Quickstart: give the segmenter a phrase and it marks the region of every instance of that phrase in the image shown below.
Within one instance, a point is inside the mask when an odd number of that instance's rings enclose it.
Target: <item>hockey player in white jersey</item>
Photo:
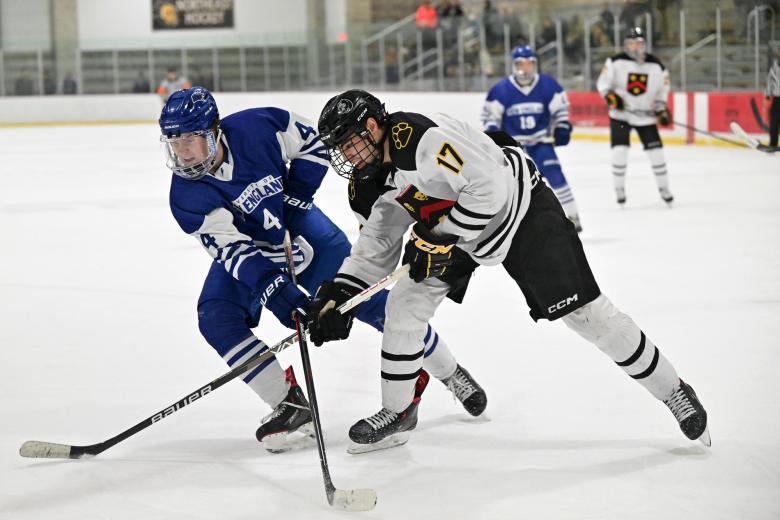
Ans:
[[[690,386],[681,381],[672,365],[632,319],[614,306],[601,292],[591,272],[577,233],[550,189],[541,181],[536,167],[509,135],[499,132],[489,135],[444,114],[428,115],[403,112],[388,114],[380,100],[363,90],[350,90],[330,99],[323,110],[317,125],[335,171],[358,182],[370,182],[379,188],[370,215],[348,257],[331,283],[351,290],[391,273],[400,260],[409,266],[409,277],[398,282],[388,297],[382,347],[382,408],[375,414],[357,422],[350,430],[350,437],[357,444],[372,444],[398,434],[407,434],[417,423],[417,408],[413,400],[416,375],[422,367],[418,341],[425,333],[425,325],[444,298],[456,287],[463,288],[475,266],[502,264],[524,293],[533,320],[562,318],[566,325],[602,350],[620,367],[671,410],[685,436],[709,444],[706,412]],[[350,318],[334,310],[344,299],[318,292],[307,311],[314,344],[348,337]],[[411,238],[404,244],[404,234],[411,225]]]
[[[667,104],[670,87],[668,71],[656,56],[646,53],[644,31],[637,27],[630,30],[624,42],[625,48],[623,52],[607,59],[597,81],[597,89],[609,104],[610,134],[612,157],[612,172],[617,201],[622,206],[626,201],[625,179],[631,128],[635,128],[648,155],[661,198],[671,206],[673,196],[669,188],[668,176],[663,147],[657,124],[670,125],[671,119]]]
[[[487,132],[501,130],[507,133],[519,143],[535,162],[543,176],[550,185],[568,217],[579,233],[582,228],[574,196],[563,172],[554,146],[563,146],[569,144],[572,128],[569,118],[569,103],[565,92],[555,79],[546,74],[538,73],[536,54],[529,46],[519,46],[512,51],[512,61],[515,68],[514,73],[498,82],[487,94],[482,113],[483,129]]]

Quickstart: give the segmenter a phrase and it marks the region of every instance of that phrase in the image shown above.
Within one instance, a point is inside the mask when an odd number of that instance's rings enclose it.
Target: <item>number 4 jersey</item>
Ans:
[[[285,265],[283,245],[285,206],[297,206],[303,210],[309,209],[314,194],[320,185],[329,165],[327,152],[311,122],[285,110],[277,108],[255,108],[229,115],[220,122],[222,133],[220,142],[224,150],[224,161],[217,171],[196,180],[185,180],[173,174],[170,193],[170,206],[174,217],[184,231],[197,238],[213,258],[224,266],[232,276],[253,289],[271,272]],[[298,240],[293,249],[298,270],[302,270],[309,264],[313,251],[303,242]]]

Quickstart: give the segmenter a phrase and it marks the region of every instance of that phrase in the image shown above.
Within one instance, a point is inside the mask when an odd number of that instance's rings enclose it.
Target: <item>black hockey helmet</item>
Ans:
[[[625,52],[632,58],[641,63],[645,61],[646,55],[645,41],[646,43],[645,31],[640,27],[633,27],[628,32],[624,41]]]
[[[321,113],[318,124],[318,129],[322,142],[329,148],[338,145],[354,133],[360,134],[365,131],[366,120],[370,117],[374,118],[380,125],[384,125],[388,115],[382,102],[373,95],[361,89],[351,89],[331,98],[326,104]]]
[[[630,40],[639,39],[645,40],[645,31],[640,27],[636,26],[631,28],[628,32],[626,36],[626,40]]]
[[[375,119],[380,126],[384,127],[388,119],[388,114],[382,102],[370,93],[360,89],[351,89],[331,98],[326,104],[321,113],[318,123],[318,129],[321,140],[328,149],[331,163],[336,172],[348,178],[354,174],[373,173],[382,162],[384,134],[380,142],[375,142],[366,127],[366,122],[369,117]],[[357,150],[357,154],[365,162],[358,171],[355,165],[349,159],[339,147],[355,134],[363,138],[363,147]],[[365,157],[365,153],[369,153],[370,157]]]

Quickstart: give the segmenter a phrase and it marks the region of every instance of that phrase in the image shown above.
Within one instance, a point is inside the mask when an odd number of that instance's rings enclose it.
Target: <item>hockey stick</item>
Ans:
[[[742,139],[750,148],[767,153],[774,153],[780,151],[780,147],[776,146],[769,146],[762,143],[756,139],[749,136],[741,126],[737,122],[733,121],[730,124],[731,131],[738,137]]]
[[[720,136],[716,134],[674,120],[672,120],[670,124],[678,125],[682,127],[693,131],[736,146],[742,147],[746,147],[746,144],[726,138]],[[624,109],[621,111],[640,116],[655,117],[655,113],[653,111],[641,110],[632,110]]]
[[[765,132],[769,132],[769,127],[763,119],[758,106],[755,100],[752,96],[750,100],[751,109],[753,113],[755,119],[759,127]]]
[[[301,357],[312,421],[320,460],[321,468],[327,499],[329,504],[344,510],[353,511],[367,511],[373,509],[377,501],[377,492],[372,489],[355,489],[345,490],[337,489],[333,483],[331,478],[327,461],[311,365],[306,339],[304,326],[299,313],[294,311],[295,326]],[[285,230],[284,245],[286,259],[289,276],[293,283],[297,284],[291,241],[289,231]]]
[[[203,386],[174,403],[113,437],[99,443],[88,445],[70,445],[39,441],[25,441],[19,451],[21,457],[34,458],[64,458],[76,459],[84,457],[97,455],[178,411],[195,401],[211,393],[218,388],[264,362],[272,356],[295,344],[298,336],[296,332],[269,348],[269,350],[255,356],[209,383]],[[408,265],[404,265],[392,273],[356,295],[337,308],[338,312],[345,312],[353,308],[404,276],[408,273]]]
[[[545,136],[540,138],[524,138],[516,139],[517,143],[521,145],[548,144],[555,144],[555,139],[551,136]]]

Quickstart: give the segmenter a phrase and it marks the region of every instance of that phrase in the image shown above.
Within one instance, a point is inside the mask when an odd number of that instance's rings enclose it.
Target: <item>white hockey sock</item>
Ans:
[[[422,332],[394,332],[386,328],[383,334],[382,348],[381,371],[382,406],[387,409],[399,413],[406,409],[413,400],[415,386],[419,372],[423,365],[423,359],[424,351],[421,344]]]
[[[554,193],[562,206],[567,217],[576,216],[578,213],[578,209],[571,190],[567,183],[563,185],[553,189]]]
[[[452,354],[443,338],[439,336],[437,332],[428,325],[428,331],[424,340],[424,349],[423,368],[433,377],[440,380],[450,377],[455,371],[457,367],[457,362]]]
[[[671,395],[679,381],[679,377],[670,362],[662,355],[657,347],[650,341],[629,316],[621,312],[602,294],[595,300],[563,318],[564,323],[583,337],[596,345],[631,377],[644,387],[659,400],[665,400]]]
[[[289,390],[289,386],[285,379],[285,374],[275,356],[248,372],[242,378],[255,393],[274,409],[285,398]],[[223,357],[230,367],[234,368],[254,356],[268,349],[267,345],[254,335],[250,335],[228,351]]]
[[[625,178],[627,167],[627,160],[629,147],[624,145],[620,145],[612,147],[612,170],[614,186],[616,188],[625,188]]]
[[[653,148],[646,151],[651,163],[651,166],[656,180],[658,188],[668,188],[668,179],[667,170],[663,148]]]

